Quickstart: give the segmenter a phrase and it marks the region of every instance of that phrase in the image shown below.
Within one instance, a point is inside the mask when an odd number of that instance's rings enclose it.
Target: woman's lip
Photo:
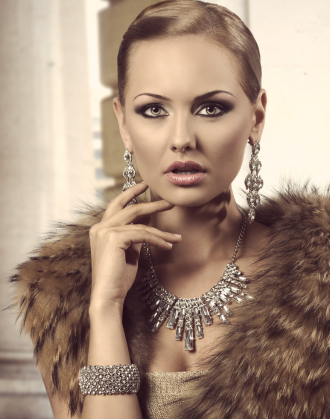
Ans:
[[[172,183],[178,185],[186,186],[187,185],[192,185],[197,183],[202,180],[202,179],[206,174],[205,172],[199,171],[199,172],[191,174],[181,174],[170,172],[165,173],[166,178]]]
[[[175,161],[177,162],[173,162],[166,170],[165,173],[168,173],[174,171],[172,170],[187,171],[196,170],[200,172],[204,172],[204,168],[199,164],[197,162],[191,161]],[[186,176],[188,175],[183,175]]]

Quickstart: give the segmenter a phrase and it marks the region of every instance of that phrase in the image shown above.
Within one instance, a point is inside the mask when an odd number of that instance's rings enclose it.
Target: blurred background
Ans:
[[[144,7],[157,2],[149,0],[0,0],[0,174],[1,178],[0,205],[0,306],[1,310],[10,304],[10,289],[5,280],[14,272],[15,265],[22,262],[55,220],[71,220],[74,212],[83,203],[105,203],[112,196],[109,188],[117,184],[120,191],[124,165],[122,145],[112,107],[112,98],[117,95],[116,78],[116,55],[121,38],[129,24]],[[330,50],[330,2],[326,0],[228,0],[211,2],[226,6],[238,14],[252,31],[260,47],[263,69],[263,86],[268,92],[267,121],[261,145],[260,159],[263,165],[261,172],[265,185],[263,192],[270,194],[288,177],[300,182],[309,178],[322,189],[330,182],[329,160],[330,156]],[[0,418],[48,419],[53,417],[43,384],[32,356],[32,345],[26,336],[20,336],[13,311],[0,311]],[[235,181],[234,189],[239,203],[244,198],[241,189],[248,170],[250,147],[247,147],[243,168]]]

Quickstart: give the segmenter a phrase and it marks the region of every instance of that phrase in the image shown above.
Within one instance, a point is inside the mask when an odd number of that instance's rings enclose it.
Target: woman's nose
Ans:
[[[192,128],[191,124],[188,123],[187,118],[178,118],[175,122],[171,136],[171,150],[175,152],[183,152],[189,150],[196,149],[196,138]]]

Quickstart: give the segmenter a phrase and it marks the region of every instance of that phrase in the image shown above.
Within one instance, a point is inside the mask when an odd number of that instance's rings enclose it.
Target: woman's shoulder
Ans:
[[[299,295],[297,306],[303,301],[316,301],[321,298],[328,304],[330,292],[330,282],[324,281],[330,274],[330,189],[320,190],[310,185],[298,186],[291,183],[287,185],[271,197],[265,197],[262,205],[258,208],[256,220],[264,227],[259,230],[266,235],[265,245],[260,247],[260,251],[258,255],[258,261],[262,268],[259,275],[264,286],[264,290],[271,289],[275,296],[280,291],[287,295],[292,295],[292,301]]]
[[[27,260],[17,266],[15,274],[8,280],[14,285],[14,304],[19,305],[21,310],[26,306],[29,306],[25,315],[29,312],[40,294],[48,292],[51,287],[58,294],[69,290],[72,285],[87,275],[90,268],[90,256],[89,233],[91,226],[100,221],[104,211],[101,207],[86,206],[77,213],[74,221],[70,222],[58,222],[54,223],[50,231],[40,241],[37,247],[32,250]]]
[[[263,224],[276,228],[287,228],[288,231],[296,230],[298,232],[303,232],[310,233],[312,231],[321,229],[330,232],[330,184],[327,188],[321,189],[309,183],[301,185],[291,182],[287,182],[280,188],[274,189],[270,196],[263,196],[263,203],[258,207],[256,220]]]
[[[243,247],[246,257],[257,258],[261,254],[270,261],[278,261],[280,257],[282,262],[290,260],[288,256],[305,259],[312,258],[329,257],[330,249],[330,188],[322,190],[308,184],[302,186],[289,182],[268,196],[263,196],[261,205],[257,208],[255,221],[247,229],[246,239]]]
[[[266,413],[272,411],[275,417],[286,417],[287,403],[282,403],[269,407],[269,397],[276,400],[295,398],[298,416],[303,417],[304,403],[307,399],[309,409],[329,411],[329,383],[330,371],[326,344],[329,340],[330,274],[330,204],[329,191],[320,191],[315,188],[289,186],[268,197],[264,197],[263,203],[257,209],[257,223],[253,222],[250,232],[255,232],[257,248],[256,257],[260,265],[257,271],[253,263],[250,274],[246,275],[242,261],[238,261],[238,265],[249,279],[246,292],[253,296],[235,309],[234,325],[226,336],[226,340],[210,349],[210,353],[215,353],[208,365],[210,372],[207,376],[201,378],[184,408],[185,418],[193,413],[199,417],[215,414],[226,406],[234,406],[235,412],[247,411],[252,402],[258,412],[262,407]],[[217,402],[205,403],[208,394],[217,394]],[[255,398],[247,398],[246,394],[256,394],[255,389],[260,389]],[[244,391],[242,394],[242,382],[244,382]]]
[[[30,334],[34,348],[34,355],[39,366],[46,377],[51,377],[50,389],[52,393],[59,391],[63,398],[69,405],[72,413],[78,407],[79,391],[77,378],[80,369],[87,361],[89,324],[88,313],[91,279],[91,262],[89,238],[89,231],[92,225],[100,221],[104,212],[104,208],[85,205],[76,215],[74,222],[59,222],[54,224],[52,229],[49,233],[33,251],[28,259],[16,267],[16,272],[9,280],[13,287],[13,304],[21,321],[21,329],[26,333]]]

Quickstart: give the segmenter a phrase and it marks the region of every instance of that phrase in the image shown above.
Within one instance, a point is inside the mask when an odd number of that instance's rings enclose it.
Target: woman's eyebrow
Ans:
[[[233,94],[227,91],[223,90],[215,90],[196,97],[195,96],[194,101],[201,100],[208,98],[218,93],[225,93],[235,97]],[[150,93],[141,93],[134,98],[133,101],[138,97],[142,95],[146,95],[149,96],[162,100],[166,101],[171,102],[171,99],[161,95]]]
[[[227,91],[223,90],[215,90],[196,97],[195,96],[194,101],[205,99],[210,97],[218,93],[225,93],[230,95],[234,97],[236,97],[233,94]]]
[[[142,95],[145,95],[153,97],[159,99],[166,101],[171,101],[170,99],[164,96],[151,93],[142,93],[138,95],[133,99],[133,101],[138,97]]]

